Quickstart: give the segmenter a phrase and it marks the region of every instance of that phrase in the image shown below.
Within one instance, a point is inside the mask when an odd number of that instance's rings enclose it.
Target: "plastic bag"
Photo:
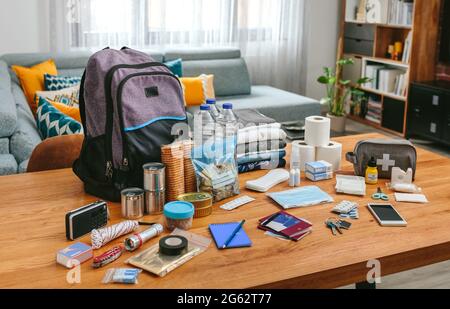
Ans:
[[[143,271],[139,269],[127,268],[111,268],[106,271],[104,278],[103,277],[102,283],[106,284],[111,283],[137,284],[138,282],[138,275]]]
[[[125,262],[127,263],[162,277],[166,276],[167,274],[203,252],[208,248],[212,240],[203,236],[194,234],[177,228],[171,234],[185,237],[188,241],[188,249],[184,254],[176,256],[170,256],[159,253],[159,244],[154,245],[148,249],[132,257]]]
[[[206,144],[194,147],[192,151],[192,162],[194,166],[197,179],[198,191],[212,194],[214,198],[214,203],[239,194],[240,193],[238,175],[238,170],[236,156],[236,138],[216,138],[214,143]]]

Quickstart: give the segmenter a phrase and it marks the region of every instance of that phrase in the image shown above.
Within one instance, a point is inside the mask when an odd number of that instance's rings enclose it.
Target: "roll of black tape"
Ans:
[[[185,237],[179,236],[168,236],[160,239],[159,244],[159,249],[161,254],[171,256],[176,256],[181,255],[187,252],[188,245],[188,241]]]

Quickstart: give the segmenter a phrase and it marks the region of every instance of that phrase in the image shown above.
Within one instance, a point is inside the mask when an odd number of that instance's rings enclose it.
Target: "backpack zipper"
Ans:
[[[135,64],[119,64],[112,67],[107,73],[105,77],[104,88],[106,103],[106,109],[107,115],[105,133],[105,139],[106,137],[105,146],[106,161],[105,175],[110,181],[113,176],[113,164],[112,143],[112,139],[114,115],[114,110],[112,94],[112,80],[115,72],[120,69],[125,68],[133,68],[138,69],[150,67],[159,66],[168,68],[167,66],[161,63],[157,62],[147,62],[149,63]]]
[[[122,105],[122,95],[123,89],[127,81],[128,81],[132,78],[139,76],[168,76],[173,78],[177,80],[181,88],[181,83],[177,77],[174,74],[166,72],[143,72],[131,74],[122,80],[118,87],[117,94],[117,103],[121,129],[122,139],[122,152],[123,156],[122,163],[122,169],[127,172],[129,168],[128,151],[125,142],[127,138],[125,132],[125,128]]]

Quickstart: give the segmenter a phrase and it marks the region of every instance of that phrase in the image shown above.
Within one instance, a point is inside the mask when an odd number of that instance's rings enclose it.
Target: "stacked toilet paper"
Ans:
[[[305,169],[305,163],[310,162],[323,160],[332,164],[334,171],[339,170],[342,156],[342,144],[330,140],[330,119],[328,118],[317,116],[307,117],[305,123],[305,137],[304,141],[297,141],[292,143],[291,164],[291,168],[300,168],[303,172]]]

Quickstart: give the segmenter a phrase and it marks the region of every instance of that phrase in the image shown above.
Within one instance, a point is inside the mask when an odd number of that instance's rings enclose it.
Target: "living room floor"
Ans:
[[[450,289],[450,261],[443,262],[409,271],[402,272],[397,274],[382,277],[382,282],[376,285],[378,289],[415,289],[419,288],[446,289]],[[350,135],[376,132],[390,136],[395,137],[383,131],[378,130],[366,125],[350,120],[348,120],[347,127],[347,131],[344,135]],[[412,142],[417,146],[442,155],[450,158],[450,151],[449,147],[443,146],[423,140],[413,139]],[[342,287],[344,289],[350,289],[355,288],[353,284],[348,286]]]

